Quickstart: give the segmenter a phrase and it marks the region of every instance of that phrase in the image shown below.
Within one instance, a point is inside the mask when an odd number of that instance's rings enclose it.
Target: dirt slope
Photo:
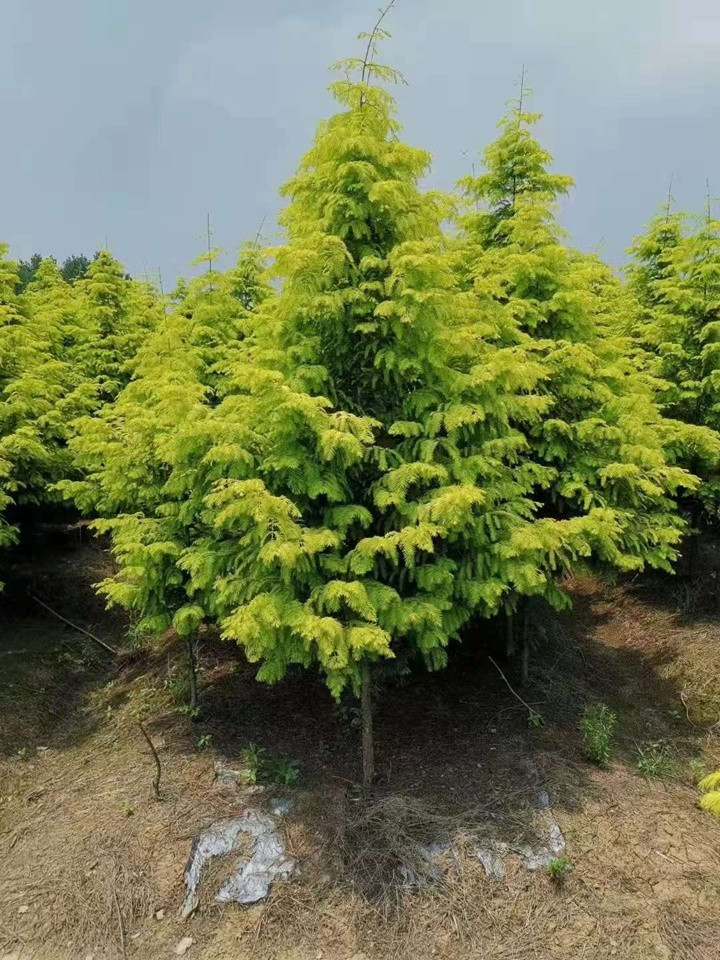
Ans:
[[[126,653],[116,661],[26,598],[28,591],[113,644],[121,644],[127,624],[105,613],[90,588],[104,574],[108,559],[96,544],[85,544],[29,558],[0,614],[0,956],[49,960],[171,957],[183,937],[194,938],[186,956],[206,960],[253,957],[304,960],[586,958],[709,960],[720,957],[720,823],[697,809],[697,771],[720,762],[717,731],[720,633],[710,594],[679,580],[608,587],[592,580],[574,584],[575,610],[566,619],[536,622],[531,682],[521,695],[545,720],[537,728],[487,659],[485,636],[468,642],[445,674],[418,677],[386,693],[377,712],[379,797],[398,796],[446,821],[455,838],[454,853],[445,862],[447,882],[396,892],[394,901],[371,902],[356,862],[351,873],[341,855],[348,825],[357,814],[357,733],[351,710],[337,711],[320,684],[297,676],[273,688],[258,685],[237,651],[207,637],[202,652],[202,718],[194,724],[178,712],[178,652],[171,637],[150,653]],[[249,799],[224,793],[212,782],[215,761],[237,764],[250,742],[297,762],[301,775],[285,827],[288,848],[301,868],[260,906],[218,908],[207,895],[193,918],[181,920],[182,874],[193,836],[211,820],[242,808]],[[565,886],[555,887],[545,872],[529,873],[511,856],[506,879],[488,881],[467,837],[490,821],[507,837],[521,836],[539,787],[548,791],[573,867]],[[607,702],[619,718],[613,763],[606,771],[584,760],[576,724],[586,702]],[[136,722],[143,717],[162,758],[162,802],[152,796],[153,762]],[[662,778],[642,777],[637,769],[638,749],[665,759]],[[263,805],[272,789],[251,799]],[[514,685],[514,665],[502,663]]]

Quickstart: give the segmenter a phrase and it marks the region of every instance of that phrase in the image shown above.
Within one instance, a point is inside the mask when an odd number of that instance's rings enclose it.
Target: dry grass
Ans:
[[[388,796],[356,806],[337,831],[335,839],[335,848],[341,863],[342,874],[349,879],[351,885],[372,903],[382,906],[397,900],[397,888],[410,885],[424,886],[428,883],[438,882],[439,872],[435,860],[423,855],[423,850],[433,844],[448,844],[457,830],[457,818],[441,815],[427,804],[412,797]]]
[[[5,759],[0,761],[0,949],[44,948],[43,959],[150,960],[169,955],[183,935],[195,938],[190,957],[205,960],[349,960],[358,954],[376,960],[716,960],[720,951],[720,829],[697,808],[697,794],[686,772],[652,783],[638,776],[623,749],[666,737],[685,769],[690,758],[718,765],[720,647],[712,610],[670,609],[666,591],[585,581],[575,584],[576,610],[562,622],[548,619],[533,662],[534,685],[522,694],[545,715],[546,727],[535,731],[493,672],[419,683],[404,696],[393,727],[379,725],[380,794],[369,804],[353,799],[355,744],[348,732],[304,715],[316,688],[289,685],[262,700],[246,674],[233,675],[234,662],[205,659],[204,694],[213,705],[229,704],[212,731],[217,750],[196,750],[197,729],[177,713],[165,683],[168,648],[128,657],[114,677],[100,665],[36,655],[53,637],[65,652],[75,639],[28,613],[17,620],[11,649],[28,649],[22,675],[2,706]],[[299,861],[300,872],[275,886],[267,902],[252,908],[219,908],[208,899],[229,863],[212,863],[201,889],[201,907],[190,922],[179,920],[183,872],[193,837],[212,820],[239,812],[243,799],[213,787],[213,762],[218,756],[234,765],[252,727],[261,724],[260,745],[298,758],[303,778],[284,826],[288,853]],[[542,872],[530,874],[510,855],[506,879],[490,882],[471,850],[474,840],[489,833],[519,840],[539,782],[548,787],[574,870],[560,892]],[[576,720],[587,697],[607,700],[619,716],[618,754],[607,772],[593,769],[581,760]],[[153,760],[135,721],[146,717],[163,766],[162,803],[152,797]],[[417,849],[448,837],[454,840],[440,879]],[[79,609],[66,611],[107,637],[99,613],[84,620]],[[241,711],[244,726],[231,728],[231,717]],[[25,761],[15,751],[25,745],[33,748]],[[308,733],[288,742],[293,726]]]

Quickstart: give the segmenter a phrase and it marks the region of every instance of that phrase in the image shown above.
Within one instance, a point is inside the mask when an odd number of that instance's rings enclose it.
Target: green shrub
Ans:
[[[700,803],[701,808],[720,818],[720,770],[704,778],[698,786],[703,793]]]

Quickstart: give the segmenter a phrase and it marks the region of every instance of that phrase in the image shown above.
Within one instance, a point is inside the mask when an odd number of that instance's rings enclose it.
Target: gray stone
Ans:
[[[287,877],[295,870],[295,861],[286,856],[284,841],[273,819],[255,810],[248,810],[240,817],[218,821],[214,823],[194,840],[185,873],[186,896],[182,908],[182,916],[187,917],[196,909],[198,901],[198,888],[205,864],[214,857],[231,854],[241,847],[245,837],[252,841],[251,856],[238,859],[236,873],[224,883],[215,896],[216,903],[235,902],[245,904],[257,902],[268,895],[273,880],[279,877]]]
[[[508,845],[499,841],[494,841],[485,847],[479,846],[475,848],[475,855],[480,861],[485,871],[486,876],[490,879],[504,879],[506,872],[503,856],[508,852]]]

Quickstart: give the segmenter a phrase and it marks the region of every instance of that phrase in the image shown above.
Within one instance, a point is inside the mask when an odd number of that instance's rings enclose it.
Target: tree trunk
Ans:
[[[524,599],[522,609],[522,630],[521,653],[521,682],[523,685],[527,683],[529,674],[530,644],[529,615],[529,601]]]
[[[698,557],[699,539],[699,524],[701,512],[698,506],[692,505],[690,516],[690,526],[687,556],[687,577],[692,580],[696,573],[696,566]]]
[[[198,698],[197,693],[197,674],[196,651],[195,637],[192,633],[187,639],[188,670],[189,688],[189,708],[191,712],[196,710]]]
[[[373,728],[373,706],[372,671],[369,663],[366,659],[362,665],[361,711],[362,715],[362,750],[363,772],[363,789],[366,795],[371,792],[375,774]]]
[[[506,616],[506,655],[508,658],[512,657],[515,652],[514,616],[510,612]]]

